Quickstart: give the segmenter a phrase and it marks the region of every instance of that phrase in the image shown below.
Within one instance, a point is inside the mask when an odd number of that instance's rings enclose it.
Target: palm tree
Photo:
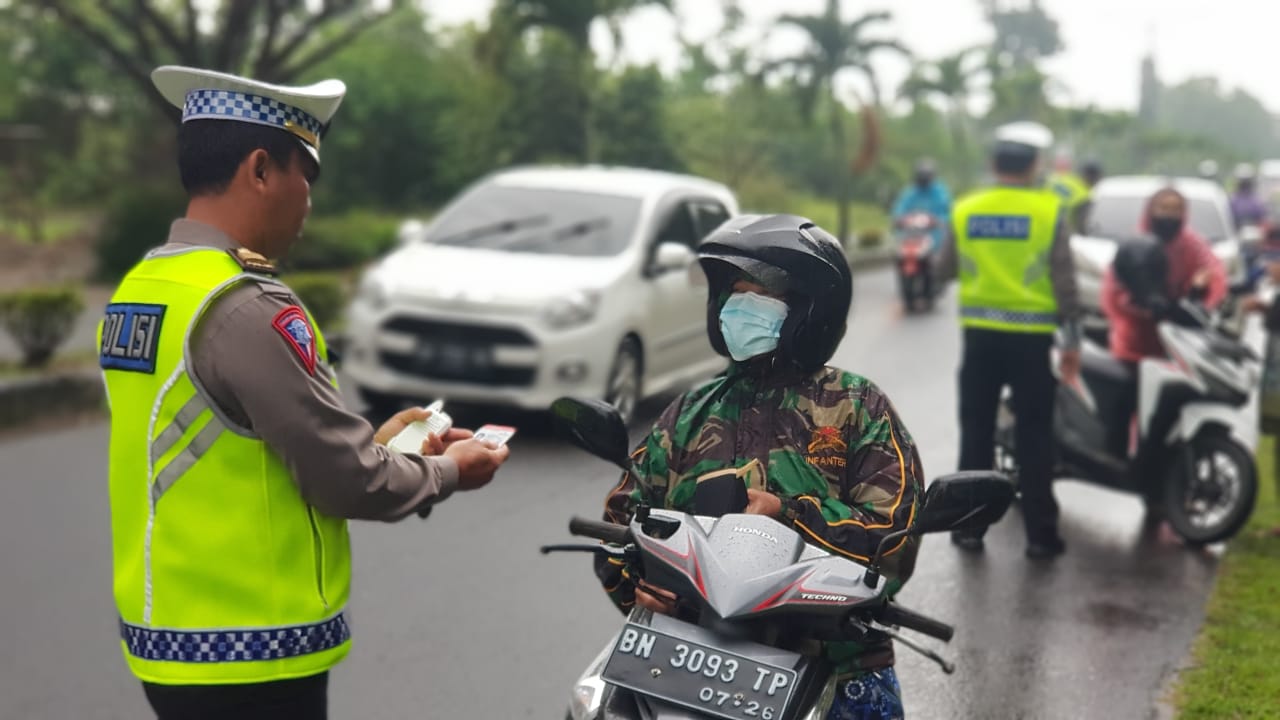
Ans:
[[[622,45],[621,20],[632,11],[645,6],[656,5],[672,11],[672,0],[498,0],[492,10],[490,28],[478,50],[483,60],[499,71],[506,67],[509,48],[532,30],[557,32],[569,41],[575,56],[574,62],[578,69],[578,101],[572,104],[582,109],[576,128],[565,130],[580,133],[585,154],[589,157],[593,155],[589,138],[592,97],[596,88],[594,57],[590,44],[590,28],[597,20],[605,22],[613,36],[615,61]]]
[[[984,62],[974,63],[970,61],[982,49],[978,48],[969,48],[933,61],[919,64],[904,82],[899,91],[900,96],[914,103],[918,103],[933,95],[941,98],[946,107],[953,148],[957,160],[959,173],[963,182],[970,180],[970,170],[968,164],[968,102],[978,76],[987,70]]]
[[[866,37],[865,32],[870,26],[888,21],[892,15],[887,12],[871,12],[847,23],[840,18],[840,0],[829,0],[822,15],[785,15],[778,19],[779,24],[795,26],[809,35],[809,46],[798,56],[772,61],[765,70],[782,69],[789,72],[800,90],[801,110],[811,121],[819,96],[829,96],[829,129],[835,149],[835,160],[838,164],[837,210],[838,218],[837,236],[843,243],[850,231],[849,211],[851,188],[850,169],[864,170],[874,160],[879,138],[875,119],[870,116],[880,104],[880,89],[870,61],[872,55],[882,50],[893,50],[905,55],[909,54],[904,46],[892,39]],[[869,82],[871,90],[872,108],[860,99],[864,125],[873,132],[865,132],[863,138],[864,147],[852,169],[849,164],[844,121],[845,108],[836,95],[836,78],[850,70],[856,71]]]

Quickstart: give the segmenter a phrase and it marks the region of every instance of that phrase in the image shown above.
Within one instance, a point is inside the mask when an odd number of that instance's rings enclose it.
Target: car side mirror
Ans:
[[[674,271],[684,271],[697,260],[693,250],[685,244],[671,241],[661,241],[656,249],[650,267],[651,274],[656,275]]]

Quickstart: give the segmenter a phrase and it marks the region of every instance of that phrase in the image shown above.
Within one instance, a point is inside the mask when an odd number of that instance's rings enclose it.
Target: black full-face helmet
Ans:
[[[852,277],[845,253],[835,238],[806,218],[792,215],[741,215],[725,223],[707,237],[699,248],[699,261],[708,281],[707,326],[712,346],[720,355],[729,356],[719,321],[720,312],[736,281],[747,280],[765,287],[783,297],[790,310],[781,330],[779,346],[774,358],[808,372],[816,371],[830,359],[844,336],[852,299]]]

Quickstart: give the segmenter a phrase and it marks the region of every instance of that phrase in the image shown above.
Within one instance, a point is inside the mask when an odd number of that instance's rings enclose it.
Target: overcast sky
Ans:
[[[1214,75],[1229,87],[1240,87],[1260,98],[1273,111],[1280,110],[1280,4],[1273,0],[1042,0],[1042,4],[1058,22],[1067,49],[1045,66],[1076,102],[1094,102],[1104,107],[1132,109],[1137,106],[1140,58],[1153,48],[1161,81],[1171,84],[1196,75]],[[976,0],[843,0],[846,19],[869,10],[888,9],[895,15],[887,29],[922,58],[932,58],[990,40],[992,34]],[[625,24],[625,57],[632,62],[657,62],[668,72],[677,65],[680,50],[675,38],[677,19],[687,38],[704,40],[720,26],[720,3],[715,0],[675,0],[677,17],[657,8],[636,11]],[[826,0],[741,0],[751,26],[746,36],[763,38],[773,19],[782,13],[821,13]],[[424,0],[435,25],[486,19],[493,0]],[[800,47],[801,37],[793,30],[776,29],[766,47],[775,56]],[[882,58],[877,67],[887,89],[895,88],[909,67],[900,60]],[[598,27],[594,44],[605,54],[609,48],[607,34]]]

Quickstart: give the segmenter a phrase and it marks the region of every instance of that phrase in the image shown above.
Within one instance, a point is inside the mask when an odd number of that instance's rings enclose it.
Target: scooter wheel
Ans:
[[[1221,541],[1233,536],[1245,525],[1253,510],[1257,493],[1257,471],[1252,455],[1224,432],[1207,432],[1195,437],[1189,445],[1190,457],[1171,462],[1163,500],[1164,516],[1172,527],[1188,544],[1198,546]]]

